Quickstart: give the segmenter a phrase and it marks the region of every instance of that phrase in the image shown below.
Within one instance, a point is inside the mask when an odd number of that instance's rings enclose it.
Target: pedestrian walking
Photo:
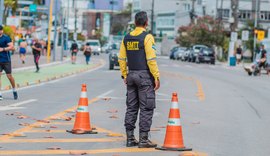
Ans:
[[[78,45],[75,40],[74,40],[71,46],[71,50],[70,48],[71,52],[71,58],[72,64],[75,64],[76,62],[76,57],[79,50],[78,47]]]
[[[260,52],[260,56],[261,54],[259,62],[259,68],[261,72],[261,68],[265,68],[266,70],[267,66],[267,51],[265,49],[264,45],[261,45]]]
[[[85,56],[86,62],[87,66],[88,65],[91,57],[92,51],[92,50],[89,43],[86,43],[85,47],[84,45],[84,50],[83,51]]]
[[[22,64],[25,64],[25,61],[27,49],[27,43],[25,39],[23,39],[20,43],[19,48],[19,52],[20,58],[22,62]]]
[[[241,61],[243,54],[242,49],[240,44],[239,46],[236,50],[236,55],[237,63],[238,65]]]
[[[34,58],[34,62],[36,66],[36,71],[34,72],[38,73],[40,69],[39,66],[39,61],[42,49],[42,45],[41,44],[37,38],[35,38],[32,46],[32,51]]]
[[[155,91],[159,89],[160,85],[159,76],[159,72],[156,60],[156,51],[154,37],[146,32],[146,27],[148,26],[148,22],[147,13],[142,11],[135,14],[135,23],[136,27],[135,30],[126,35],[123,40],[120,48],[119,61],[122,78],[127,87],[127,98],[126,103],[127,107],[125,117],[125,127],[127,136],[127,140],[126,147],[137,146],[140,148],[153,148],[158,145],[151,142],[148,137],[152,123],[152,119],[156,105],[155,102]],[[139,126],[139,142],[135,139],[134,134],[135,125],[137,118],[137,116],[140,109]]]
[[[0,25],[0,100],[4,100],[3,99],[1,92],[1,81],[2,71],[5,71],[6,75],[10,82],[12,86],[13,90],[13,95],[15,100],[19,99],[18,98],[18,94],[16,90],[15,80],[14,79],[12,75],[11,58],[10,53],[9,51],[14,49],[14,46],[10,37],[6,35],[3,34],[3,26]]]

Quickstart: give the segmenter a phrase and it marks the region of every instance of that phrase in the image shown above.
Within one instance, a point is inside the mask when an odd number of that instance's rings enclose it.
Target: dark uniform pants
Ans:
[[[127,77],[127,98],[126,103],[127,107],[125,119],[125,127],[127,131],[130,131],[135,129],[135,125],[137,118],[139,110],[140,110],[139,123],[139,131],[142,132],[149,132],[152,123],[152,119],[154,111],[155,105],[155,97],[154,84],[154,80],[152,76],[149,71],[145,70],[140,70],[136,71],[129,71],[129,73]]]

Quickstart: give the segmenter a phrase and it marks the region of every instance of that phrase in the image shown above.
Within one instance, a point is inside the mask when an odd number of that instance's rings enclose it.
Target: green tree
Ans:
[[[4,34],[8,35],[14,42],[15,37],[15,33],[11,27],[9,26],[4,26],[3,28]]]
[[[132,11],[132,3],[128,3],[128,4],[124,10],[123,9],[122,13],[125,14],[131,15]]]
[[[9,10],[10,8],[12,12],[12,15],[15,15],[17,8],[18,4],[17,6],[18,2],[18,0],[4,0],[4,20],[3,18],[5,24],[6,22],[6,20],[8,16]]]
[[[196,24],[192,24],[188,26],[184,26],[180,27],[178,31],[179,32],[179,36],[180,37],[176,38],[176,42],[183,46],[190,46],[196,44],[202,44],[207,45],[211,47],[214,45],[223,47],[225,36],[224,29],[220,23],[220,21],[216,20],[209,16],[205,16],[203,17],[199,17]]]

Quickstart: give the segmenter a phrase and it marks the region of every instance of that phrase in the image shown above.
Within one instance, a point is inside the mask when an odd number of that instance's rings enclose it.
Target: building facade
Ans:
[[[68,28],[70,32],[74,32],[76,25],[77,31],[75,32],[87,34],[85,35],[90,36],[95,33],[96,29],[102,29],[103,33],[104,34],[109,35],[110,30],[110,16],[112,12],[118,12],[122,10],[124,5],[124,0],[62,0],[62,10],[67,22],[66,23],[65,27],[67,27]]]
[[[256,7],[256,0],[239,0],[238,9],[238,30],[244,26],[245,26],[248,21],[254,21],[256,16],[256,9],[257,11],[257,15],[258,25],[260,25],[265,29],[266,29],[270,28],[270,0],[257,0],[257,10]],[[233,11],[232,12],[231,5],[232,5],[230,0],[222,0],[224,1],[220,1],[216,4],[217,16],[215,16],[221,18],[224,23],[227,30],[229,30],[230,24],[234,22],[235,20],[232,15]]]
[[[140,11],[146,11],[148,15],[149,23],[149,28],[151,28],[152,23],[153,25],[153,34],[157,36],[162,36],[166,34],[167,36],[171,37],[176,36],[179,26],[181,26],[186,25],[190,23],[189,13],[191,9],[191,4],[190,0],[158,0],[133,0],[132,18],[132,22],[134,22],[134,18],[136,13]],[[152,9],[154,14],[153,19],[152,16]]]
[[[165,34],[171,37],[176,37],[179,26],[185,26],[191,23],[190,13],[193,12],[195,16],[199,17],[207,15],[217,18],[222,19],[224,26],[226,30],[230,31],[230,26],[234,21],[232,14],[233,12],[231,8],[231,0],[133,0],[132,19],[133,23],[135,14],[139,11],[147,11],[149,20],[149,25],[153,24],[153,33],[158,36]],[[239,0],[238,8],[238,20],[237,31],[241,28],[250,20],[254,21],[255,17],[256,0]],[[258,0],[258,23],[265,29],[270,28],[270,0]],[[152,20],[152,10],[154,11],[153,23]],[[196,23],[196,17],[195,20]]]

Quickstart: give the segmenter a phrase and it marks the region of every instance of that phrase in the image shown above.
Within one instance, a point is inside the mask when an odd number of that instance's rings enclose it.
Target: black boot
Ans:
[[[127,134],[127,141],[126,146],[129,147],[137,146],[138,145],[138,141],[135,139],[134,135],[134,131],[128,131],[126,132]]]
[[[138,147],[141,148],[153,148],[157,147],[157,144],[152,143],[148,138],[148,132],[141,132],[140,134],[139,143]]]

